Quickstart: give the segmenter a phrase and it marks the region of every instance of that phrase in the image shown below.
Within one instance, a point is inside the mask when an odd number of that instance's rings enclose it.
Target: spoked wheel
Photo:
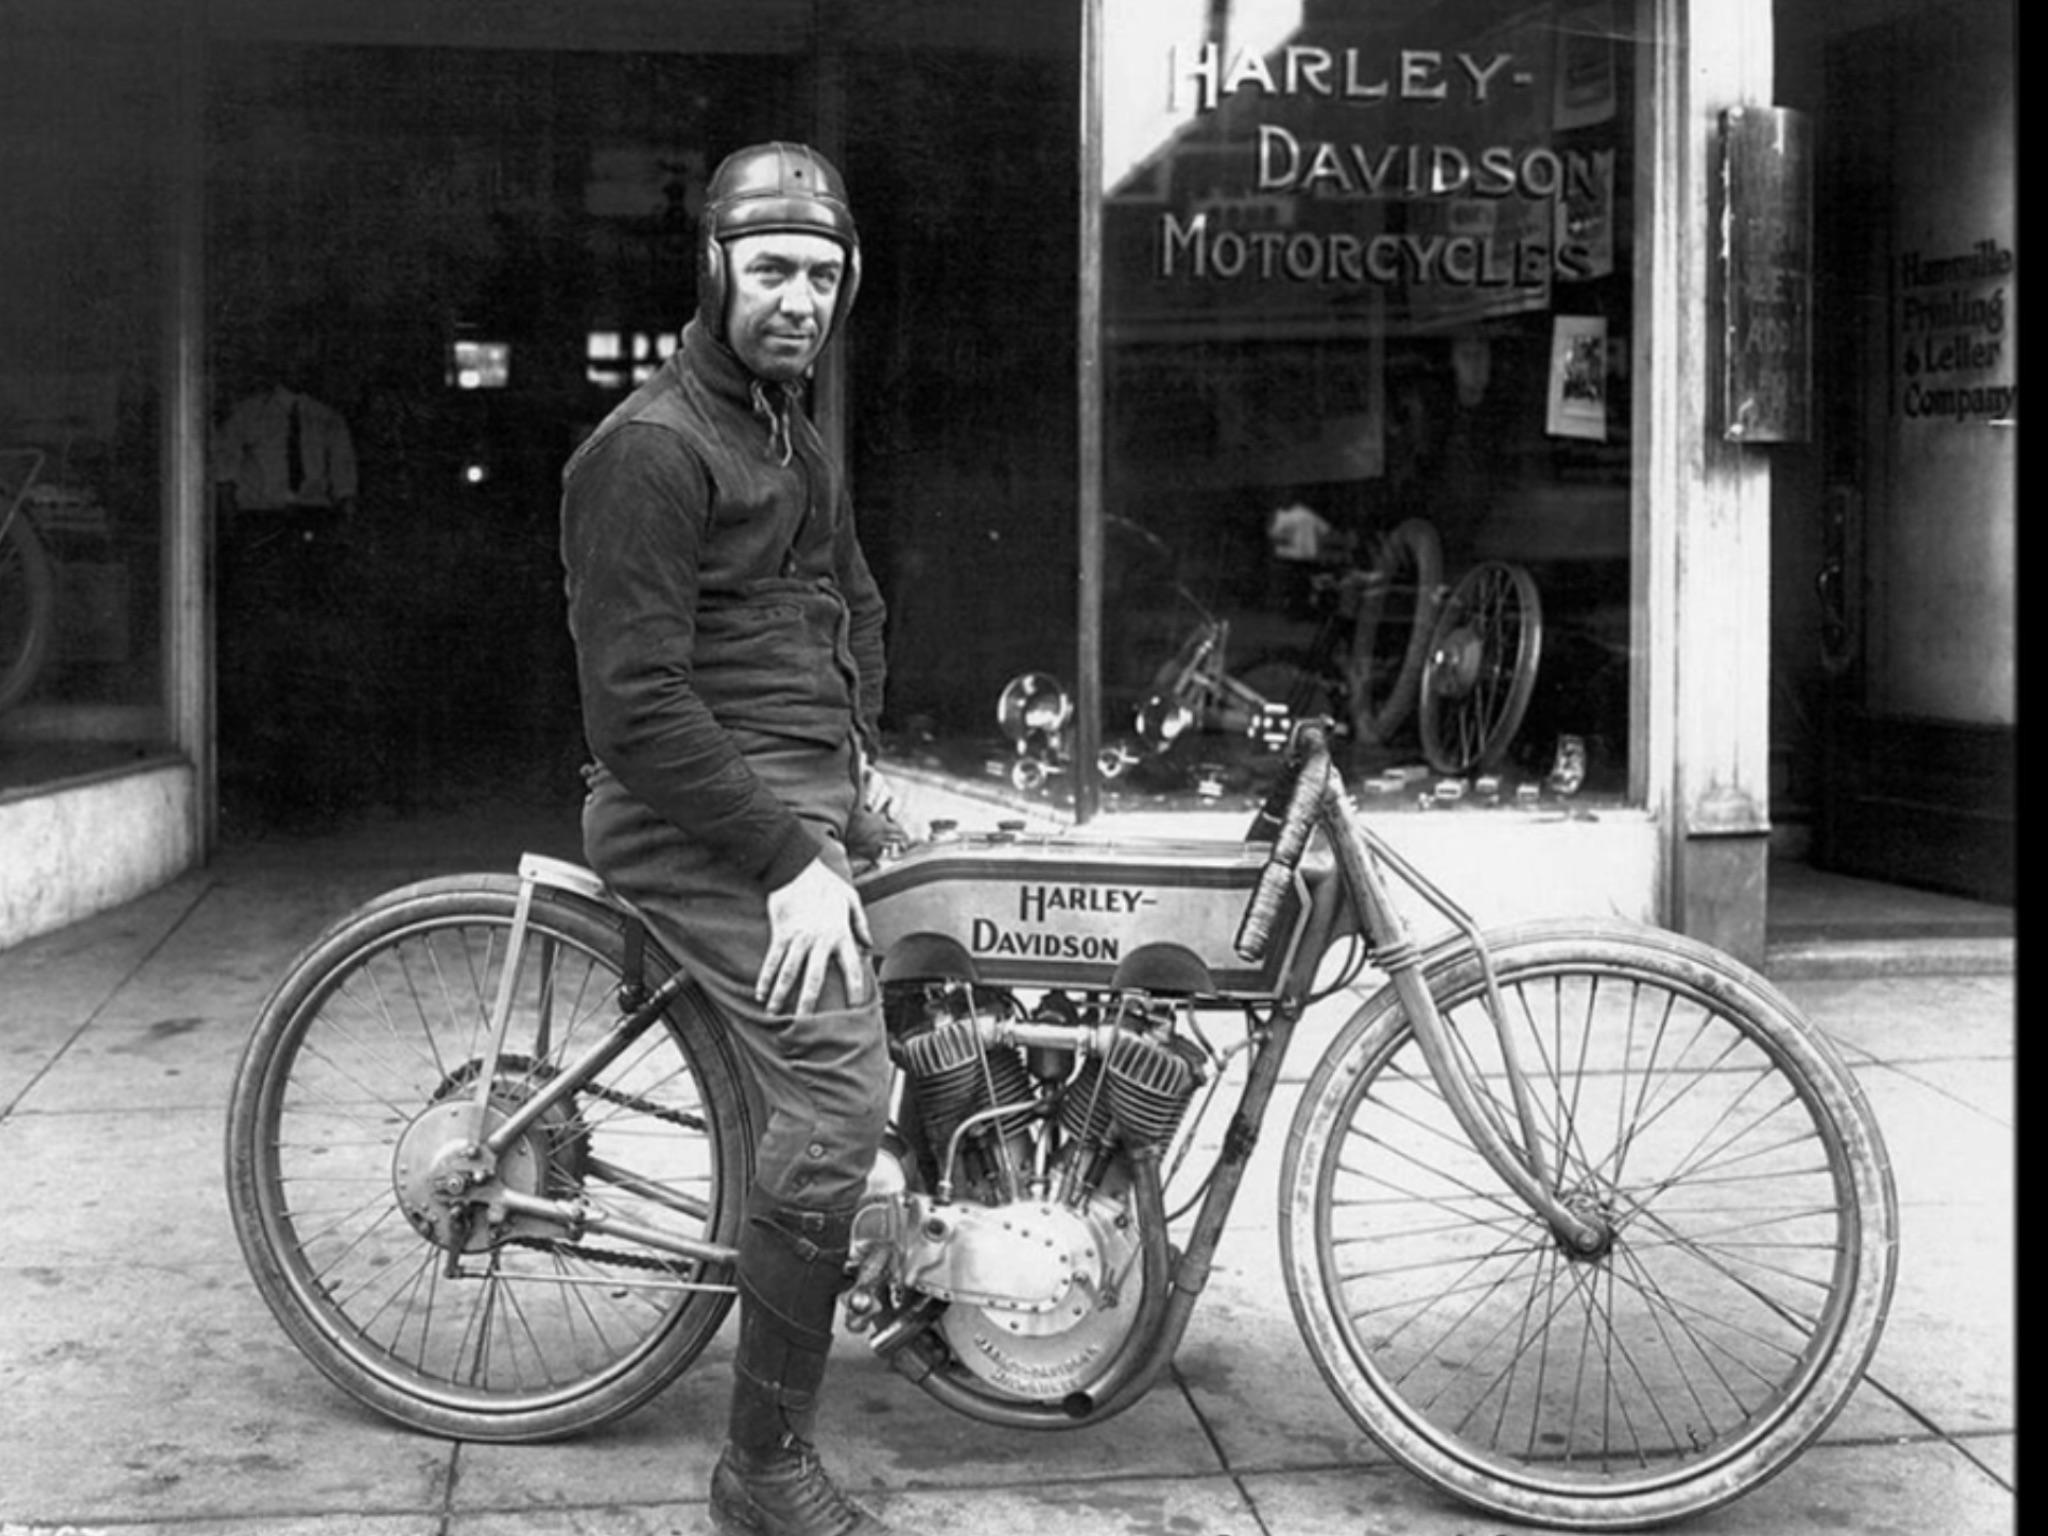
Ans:
[[[54,624],[55,581],[50,559],[31,523],[16,515],[0,535],[0,711],[10,707],[30,690],[47,656]]]
[[[1420,732],[1426,760],[1439,773],[1458,775],[1489,770],[1500,763],[1525,716],[1540,659],[1542,635],[1541,605],[1534,579],[1523,566],[1488,561],[1466,574],[1446,600],[1436,620],[1420,685]]]
[[[1569,1251],[1473,1151],[1436,1086],[1400,1003],[1388,989],[1350,1020],[1308,1084],[1284,1160],[1282,1232],[1289,1297],[1325,1378],[1359,1423],[1411,1469],[1458,1497],[1506,1517],[1575,1529],[1612,1530],[1675,1520],[1723,1504],[1783,1468],[1829,1424],[1856,1386],[1880,1335],[1895,1275],[1897,1215],[1888,1159],[1863,1094],[1833,1051],[1763,979],[1696,943],[1623,925],[1545,925],[1505,933],[1491,950],[1500,996],[1564,1199],[1604,1234],[1594,1252]],[[1468,952],[1434,962],[1430,992],[1504,1126],[1516,1125],[1478,961]]]
[[[332,930],[301,961],[262,1012],[234,1085],[227,1134],[230,1206],[244,1254],[262,1295],[294,1341],[329,1378],[380,1412],[430,1433],[488,1441],[529,1441],[590,1429],[637,1408],[683,1372],[714,1334],[733,1296],[728,1263],[682,1256],[660,1238],[735,1245],[753,1143],[734,1065],[693,993],[536,1118],[490,1167],[481,1166],[471,1128],[520,885],[508,876],[432,881],[379,899]],[[546,1090],[618,1019],[624,921],[607,907],[544,888],[536,890],[522,960],[511,982],[513,1024],[488,1095],[486,1134]],[[602,1235],[492,1199],[499,1190],[631,1223]],[[663,973],[650,953],[649,985]]]
[[[1384,744],[1407,722],[1416,705],[1443,577],[1440,541],[1432,524],[1418,517],[1402,521],[1378,545],[1372,565],[1364,574],[1348,660],[1349,714],[1357,741]]]

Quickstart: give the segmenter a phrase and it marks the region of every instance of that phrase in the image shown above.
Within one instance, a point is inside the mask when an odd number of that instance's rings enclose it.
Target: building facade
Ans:
[[[989,0],[630,0],[481,7],[452,0],[193,0],[154,7],[6,0],[0,178],[12,202],[0,310],[0,943],[123,900],[205,859],[237,812],[233,779],[258,727],[220,709],[220,685],[260,647],[217,583],[225,422],[284,372],[347,423],[358,482],[344,548],[292,627],[303,638],[261,723],[289,720],[309,747],[285,786],[332,815],[465,793],[480,762],[517,763],[541,792],[574,796],[579,750],[553,546],[555,473],[580,434],[668,351],[695,304],[691,223],[707,169],[738,143],[801,136],[839,159],[855,192],[867,267],[857,309],[814,403],[847,456],[867,547],[892,605],[890,753],[916,815],[1239,836],[1275,768],[1263,735],[1284,710],[1331,714],[1360,804],[1482,918],[1618,911],[1760,953],[1773,834],[1843,868],[1987,895],[2010,894],[2016,269],[2012,6],[2005,0],[1773,8],[1766,0]]]

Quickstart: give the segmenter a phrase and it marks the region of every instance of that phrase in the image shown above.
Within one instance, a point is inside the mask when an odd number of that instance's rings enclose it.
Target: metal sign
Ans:
[[[1746,443],[1805,442],[1812,436],[1812,371],[1813,243],[1811,133],[1806,115],[1783,107],[1736,107],[1723,113],[1720,262],[1722,334],[1722,428],[1725,439]]]

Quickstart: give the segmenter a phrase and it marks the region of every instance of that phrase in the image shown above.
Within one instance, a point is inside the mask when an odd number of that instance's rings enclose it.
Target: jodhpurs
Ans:
[[[886,1121],[889,1067],[879,995],[871,969],[865,981],[865,1003],[851,1004],[835,966],[815,1012],[805,1016],[772,1013],[754,999],[754,985],[770,940],[765,891],[633,797],[602,767],[592,770],[583,817],[585,854],[593,868],[639,911],[714,1003],[761,1090],[768,1118],[757,1149],[756,1193],[774,1205],[841,1212],[860,1198]],[[756,739],[742,742],[749,765],[820,837],[829,868],[852,881],[842,837],[857,798],[851,745],[832,750],[806,743]]]

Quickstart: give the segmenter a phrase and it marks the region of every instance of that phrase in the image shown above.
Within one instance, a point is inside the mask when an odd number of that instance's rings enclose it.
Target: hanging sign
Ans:
[[[1736,107],[1722,117],[1721,239],[1719,253],[1723,434],[1730,442],[1806,442],[1811,436],[1813,257],[1810,130],[1804,114],[1776,107]]]

